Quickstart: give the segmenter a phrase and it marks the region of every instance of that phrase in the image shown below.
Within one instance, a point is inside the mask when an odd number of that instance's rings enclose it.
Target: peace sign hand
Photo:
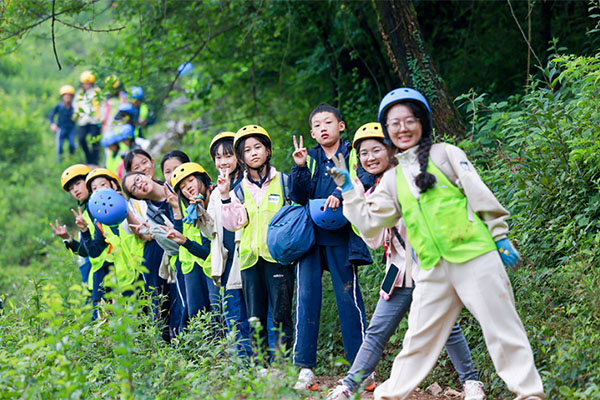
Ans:
[[[50,225],[55,234],[64,240],[68,240],[70,237],[69,233],[67,231],[66,225],[60,225],[58,219],[56,221],[56,226],[54,226],[50,221]]]
[[[165,196],[166,196],[168,202],[171,206],[175,212],[180,212],[179,199],[177,195],[173,191],[170,186],[166,183],[163,186]]]
[[[229,169],[221,169],[217,181],[217,186],[221,195],[221,199],[223,200],[227,200],[230,198],[229,194],[230,188]]]
[[[295,149],[292,155],[295,162],[298,166],[304,166],[306,165],[307,157],[307,150],[304,146],[303,142],[303,138],[301,135],[300,138],[299,145],[298,143],[295,135],[294,134],[293,139],[294,147]]]
[[[181,245],[185,244],[187,240],[187,238],[180,232],[173,228],[169,228],[165,226],[161,225],[159,225],[166,233],[166,238],[171,240]]]
[[[78,207],[78,211],[77,212],[73,209],[71,209],[71,211],[75,216],[75,222],[81,232],[86,232],[88,229],[87,223],[84,218],[80,207]]]

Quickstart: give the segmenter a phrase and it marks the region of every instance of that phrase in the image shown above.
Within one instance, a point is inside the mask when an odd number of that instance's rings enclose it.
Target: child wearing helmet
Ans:
[[[80,146],[84,152],[86,159],[86,164],[95,165],[99,165],[100,145],[100,98],[100,89],[94,85],[95,77],[91,71],[83,71],[80,76],[81,87],[75,95],[73,105],[75,112],[74,117],[77,121],[78,127],[78,134]],[[91,149],[88,145],[88,136],[91,143]]]
[[[137,148],[135,143],[134,130],[132,126],[128,124],[122,124],[115,127],[114,131],[104,136],[101,141],[102,146],[106,149],[105,154],[106,152],[105,164],[106,168],[116,173],[118,177],[122,177],[122,172],[124,168],[124,158],[131,149]]]
[[[174,191],[168,191],[167,198],[173,210],[174,219],[172,228],[166,230],[166,237],[180,244],[178,257],[183,275],[186,295],[185,301],[188,318],[194,318],[198,313],[211,310],[211,292],[216,292],[215,285],[203,266],[210,252],[210,241],[206,232],[202,233],[197,223],[199,214],[207,215],[204,208],[204,204],[210,193],[211,186],[210,177],[200,164],[188,162],[178,166],[171,175],[171,185]],[[184,207],[180,207],[181,200]]]
[[[376,366],[382,355],[385,346],[410,308],[414,286],[412,276],[418,273],[418,261],[412,257],[412,248],[407,238],[403,220],[399,219],[395,227],[380,230],[379,234],[363,239],[373,251],[383,246],[387,273],[382,286],[381,295],[367,329],[364,340],[350,369],[339,385],[328,396],[328,400],[345,400],[351,398],[358,389],[362,379],[366,388],[373,381],[372,377]],[[356,131],[353,141],[354,155],[365,171],[376,178],[374,186],[366,190],[360,181],[356,182],[356,190],[366,198],[374,191],[386,171],[395,167],[394,150],[387,144],[380,123],[366,123]],[[484,400],[483,386],[473,365],[471,354],[466,340],[457,321],[452,329],[446,345],[447,352],[458,374],[465,391],[465,400]]]
[[[217,182],[221,198],[221,218],[223,227],[231,232],[242,230],[238,247],[242,286],[248,316],[251,320],[260,322],[260,327],[251,323],[251,337],[255,337],[256,330],[260,329],[260,344],[266,350],[268,339],[267,329],[268,323],[268,311],[270,306],[275,327],[279,329],[276,338],[277,346],[284,345],[288,351],[291,347],[293,330],[291,313],[294,275],[293,268],[279,264],[270,255],[266,242],[266,230],[271,219],[283,205],[290,203],[287,188],[288,175],[277,171],[269,162],[272,154],[272,143],[268,132],[259,125],[247,125],[238,130],[234,137],[233,146],[236,157],[243,169],[244,177],[230,194],[230,174],[235,172],[223,166]]]
[[[169,188],[166,184],[154,178],[154,162],[151,156],[141,149],[134,149],[128,153],[124,160],[126,172],[122,179],[123,189],[133,206],[129,208],[140,223],[129,226],[139,235],[144,235],[146,241],[144,247],[144,265],[147,269],[143,276],[147,292],[152,293],[153,309],[153,317],[157,320],[164,320],[167,326],[163,333],[163,339],[168,341],[178,333],[183,324],[182,320],[184,313],[183,296],[179,296],[176,280],[176,276],[170,265],[170,257],[179,255],[179,244],[166,237],[164,227],[171,228],[174,222],[174,212],[168,201]],[[160,304],[161,295],[167,299],[166,303]],[[172,307],[173,313],[168,312]],[[132,169],[134,165],[136,170]]]
[[[75,139],[76,133],[75,124],[73,120],[74,109],[72,103],[73,97],[75,93],[74,87],[70,85],[65,85],[60,88],[59,93],[62,100],[53,108],[48,117],[50,122],[50,128],[55,133],[57,149],[57,162],[60,163],[63,150],[63,143],[66,139],[68,143],[69,154],[74,154],[75,148]],[[54,120],[56,115],[57,117],[56,123]]]
[[[105,78],[104,94],[107,96],[102,105],[101,113],[102,117],[101,121],[102,125],[101,128],[103,137],[104,137],[111,133],[114,127],[113,124],[115,117],[118,111],[118,106],[122,103],[126,102],[126,92],[121,88],[123,87],[122,83],[117,76],[111,75]]]
[[[78,207],[84,211],[88,225],[93,230],[93,225],[87,213],[87,203],[89,196],[88,190],[85,185],[85,179],[87,175],[91,170],[87,165],[81,164],[75,164],[64,170],[61,176],[61,185],[64,191],[70,194],[77,202]],[[78,264],[83,284],[87,283],[91,266],[91,262],[85,249],[78,240],[76,240],[68,233],[66,225],[60,225],[58,219],[55,221],[56,227],[51,222],[50,225],[56,236],[61,238],[67,249],[73,253],[78,255]]]
[[[352,363],[363,340],[366,323],[363,300],[358,283],[357,266],[373,263],[365,243],[352,230],[350,225],[344,217],[341,208],[341,192],[329,175],[326,168],[334,165],[332,159],[340,155],[347,160],[351,151],[351,144],[339,137],[346,126],[338,109],[332,106],[324,103],[314,108],[309,117],[311,135],[318,143],[316,147],[308,150],[304,147],[303,137],[297,142],[294,136],[295,149],[293,156],[295,163],[291,172],[291,192],[301,205],[308,203],[314,225],[316,244],[298,262],[296,273],[296,294],[297,309],[293,355],[293,364],[301,368],[295,389],[308,389],[313,383],[315,376],[312,370],[317,364],[317,345],[322,296],[322,275],[324,270],[329,270],[337,304],[346,361]],[[357,174],[366,181],[372,178],[359,167]]]
[[[143,131],[145,127],[151,125],[155,122],[155,118],[154,113],[150,110],[148,106],[144,101],[144,89],[138,86],[133,86],[130,90],[131,103],[135,111],[134,119],[138,128],[138,137],[143,138]]]
[[[418,255],[421,267],[416,276],[408,327],[400,354],[395,359],[389,379],[375,390],[375,399],[391,398],[406,399],[426,376],[434,365],[462,308],[466,306],[479,322],[491,357],[499,375],[519,399],[545,399],[543,386],[525,330],[516,311],[510,281],[503,264],[509,267],[516,264],[519,257],[507,238],[508,226],[505,221],[509,214],[483,182],[463,151],[446,143],[433,144],[431,111],[425,96],[412,88],[399,88],[388,93],[380,104],[379,119],[386,138],[396,149],[397,167],[385,173],[377,187],[367,199],[360,195],[342,164],[330,171],[343,190],[345,216],[367,237],[374,237],[384,228],[392,228],[402,217],[406,225],[407,237]]]
[[[230,331],[235,327],[237,331],[237,339],[240,344],[239,351],[242,356],[251,354],[249,335],[250,328],[242,288],[242,283],[239,259],[236,254],[241,238],[241,230],[233,232],[228,230],[223,226],[221,211],[221,198],[219,190],[212,190],[208,204],[207,211],[215,224],[210,236],[211,242],[211,252],[210,256],[211,266],[211,275],[215,281],[224,288],[227,327]],[[228,170],[230,178],[230,188],[236,187],[241,181],[243,177],[242,168],[235,157],[233,143],[235,136],[235,132],[220,132],[212,140],[209,147],[209,152],[217,171]],[[272,325],[272,315],[268,315],[267,325]],[[269,340],[271,340],[271,330],[269,330]]]
[[[142,257],[143,245],[130,231],[126,220],[114,226],[108,226],[97,220],[93,221],[94,230],[93,235],[83,213],[78,208],[78,212],[74,212],[76,225],[80,228],[82,243],[89,256],[97,261],[92,263],[89,286],[92,291],[92,300],[94,304],[93,320],[98,317],[98,306],[104,297],[105,290],[104,282],[108,274],[114,270],[118,285],[124,289],[122,295],[129,295],[133,294],[131,285],[136,281],[142,270]],[[115,173],[103,168],[97,168],[87,175],[85,183],[90,195],[99,190],[106,188],[121,192],[121,185]]]

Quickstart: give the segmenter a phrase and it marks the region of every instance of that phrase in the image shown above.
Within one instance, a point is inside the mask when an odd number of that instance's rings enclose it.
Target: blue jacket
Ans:
[[[328,198],[331,194],[342,201],[341,192],[327,171],[327,167],[335,167],[333,161],[327,158],[320,145],[308,150],[308,154],[314,161],[314,168],[309,169],[308,165],[301,167],[294,165],[291,170],[290,191],[291,197],[298,203],[302,205],[307,204],[309,199]],[[348,262],[355,265],[371,264],[372,260],[368,248],[359,236],[355,235],[349,223],[337,231],[328,231],[315,226],[315,235],[317,244],[331,246],[348,246]],[[343,154],[347,164],[351,149],[351,143],[341,139],[336,155]],[[365,172],[359,164],[357,175],[365,186],[372,186],[373,176]]]
[[[73,114],[74,110],[73,106],[67,109],[62,101],[53,108],[48,117],[51,124],[54,123],[54,117],[58,114],[57,122],[56,123],[61,130],[66,131],[73,129],[75,127],[75,123],[72,119]]]

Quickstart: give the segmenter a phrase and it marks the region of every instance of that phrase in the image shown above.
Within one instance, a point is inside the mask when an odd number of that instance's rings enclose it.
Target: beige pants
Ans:
[[[493,251],[461,264],[454,264],[442,259],[432,270],[420,270],[416,282],[413,298],[408,320],[408,327],[400,354],[395,358],[389,379],[375,389],[375,399],[406,399],[428,374],[434,366],[454,324],[464,304],[480,324],[487,347],[497,372],[511,391],[517,394],[516,399],[544,399],[543,384],[534,364],[533,355],[523,326],[515,308],[512,288],[503,264],[497,252]]]

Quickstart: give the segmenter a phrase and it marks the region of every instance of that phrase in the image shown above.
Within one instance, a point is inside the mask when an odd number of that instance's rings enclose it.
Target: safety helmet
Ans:
[[[353,139],[352,146],[355,150],[359,142],[366,139],[385,139],[385,137],[380,123],[376,122],[371,122],[365,124],[358,128]]]
[[[111,88],[116,89],[119,87],[120,83],[120,82],[119,78],[115,75],[110,75],[105,78],[105,84],[108,86],[113,87]]]
[[[176,191],[179,184],[185,179],[191,175],[195,173],[206,174],[210,181],[210,177],[204,168],[200,164],[193,162],[188,162],[180,165],[176,168],[172,174],[171,181],[171,185]]]
[[[103,188],[93,193],[90,197],[88,203],[88,209],[92,217],[103,224],[111,226],[117,225],[127,218],[128,211],[127,208],[127,200],[119,193],[113,189]]]
[[[268,133],[265,129],[258,125],[246,125],[237,131],[234,137],[234,149],[241,143],[243,139],[252,136],[261,136],[267,138],[269,143],[269,148],[272,152],[272,142],[270,137]]]
[[[224,131],[226,132],[221,132],[216,135],[215,136],[212,140],[209,147],[209,153],[214,162],[214,160],[212,153],[213,148],[219,141],[224,140],[234,140],[236,134],[234,132]]]
[[[106,147],[105,148],[118,143],[122,140],[119,134],[115,132],[111,132],[106,135],[102,137],[101,142],[100,142],[102,147]]]
[[[59,90],[60,97],[66,94],[74,95],[75,93],[75,89],[73,86],[69,85],[63,85]]]
[[[143,100],[144,94],[144,89],[138,86],[134,86],[130,88],[130,95],[132,99],[137,100]]]
[[[125,102],[118,105],[118,112],[122,112],[131,114],[132,116],[135,112],[135,109],[133,105],[131,103]]]
[[[192,63],[190,62],[184,62],[178,66],[177,70],[179,74],[179,76],[184,76],[189,74],[192,72],[193,72],[194,67]]]
[[[118,136],[119,136],[120,140],[133,139],[135,138],[135,131],[133,126],[129,124],[123,124],[118,126],[117,126],[114,131]]]
[[[85,71],[80,74],[80,82],[83,83],[92,83],[92,85],[95,81],[95,77],[94,75],[91,71],[87,70],[89,71]]]
[[[122,190],[120,181],[115,173],[105,168],[98,168],[93,170],[87,175],[85,183],[87,188],[90,193],[92,192],[91,187],[91,181],[98,177],[104,177],[110,180],[112,179],[116,183],[119,190]]]
[[[380,103],[378,115],[378,122],[380,122],[386,138],[387,140],[389,137],[387,130],[385,126],[385,121],[382,121],[382,114],[395,104],[409,100],[415,101],[424,105],[428,112],[430,128],[433,128],[432,116],[430,107],[425,97],[417,90],[410,88],[397,88],[386,94]]]
[[[349,221],[344,217],[341,206],[335,210],[331,209],[330,207],[324,208],[326,199],[309,199],[309,211],[312,221],[319,227],[326,230],[336,230],[342,228]]]
[[[78,177],[86,177],[90,173],[91,169],[87,165],[83,164],[74,164],[64,170],[61,176],[61,185],[66,192],[68,192],[67,186],[72,180]]]

